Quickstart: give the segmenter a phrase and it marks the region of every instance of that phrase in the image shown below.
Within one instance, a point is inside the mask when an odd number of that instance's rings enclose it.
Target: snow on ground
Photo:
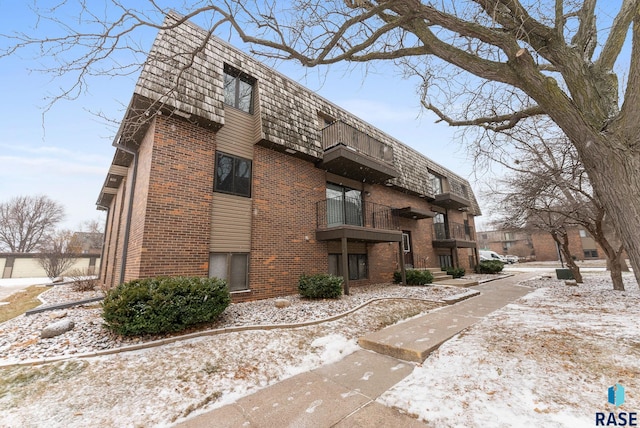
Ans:
[[[0,427],[80,427],[167,426],[189,415],[226,404],[278,381],[340,359],[357,349],[357,337],[443,305],[441,299],[468,292],[458,287],[406,287],[383,285],[354,289],[352,295],[336,300],[308,301],[295,296],[288,297],[292,305],[279,311],[271,300],[231,305],[215,327],[302,322],[342,313],[374,298],[391,298],[373,302],[338,320],[305,327],[270,330],[259,329],[202,337],[138,351],[91,358],[74,358],[62,362],[31,366],[0,367]],[[39,339],[39,329],[56,318],[59,311],[20,317],[0,324],[0,365],[20,361],[25,354],[29,357],[63,355],[129,344],[103,331],[96,307],[63,309],[62,314],[77,323],[75,329],[53,339]],[[61,287],[54,287],[43,295],[46,301],[55,301],[59,295],[74,295]],[[408,295],[421,300],[398,299]]]
[[[626,401],[620,411],[640,412],[640,328],[637,321],[640,317],[640,293],[632,275],[625,275],[627,292],[614,292],[607,274],[586,274],[585,285],[570,287],[557,280],[534,280],[524,284],[542,288],[492,314],[446,343],[410,375],[381,397],[378,401],[413,415],[435,427],[543,427],[595,427],[595,413],[613,410],[607,403],[607,389],[618,382],[626,388]]]
[[[413,415],[434,427],[509,427],[546,426],[569,427],[594,426],[595,412],[608,411],[607,388],[617,382],[625,386],[628,395],[621,410],[640,411],[640,330],[637,323],[640,313],[640,291],[630,275],[625,276],[627,292],[614,292],[606,274],[588,273],[585,285],[570,287],[555,279],[537,279],[524,284],[538,289],[524,298],[486,317],[445,344],[405,379],[381,397],[378,401]],[[233,402],[239,398],[298,373],[338,360],[357,349],[356,339],[362,335],[431,308],[433,304],[411,300],[395,299],[375,302],[338,320],[305,327],[270,330],[253,330],[198,338],[144,350],[86,359],[75,358],[52,364],[0,368],[0,426],[61,427],[99,426],[104,427],[168,426],[188,416]]]

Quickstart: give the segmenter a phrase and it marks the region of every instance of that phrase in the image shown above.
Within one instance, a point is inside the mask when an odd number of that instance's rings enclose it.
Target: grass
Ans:
[[[25,289],[24,291],[15,293],[1,301],[5,302],[9,302],[9,304],[0,305],[0,323],[1,323],[16,317],[24,313],[28,310],[32,309],[42,304],[42,302],[36,298],[49,287],[46,286],[34,285]]]

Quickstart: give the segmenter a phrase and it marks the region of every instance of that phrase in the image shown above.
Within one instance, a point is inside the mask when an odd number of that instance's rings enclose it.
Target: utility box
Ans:
[[[556,269],[556,273],[557,279],[562,280],[571,280],[575,279],[570,269],[566,268],[562,268],[560,269]]]

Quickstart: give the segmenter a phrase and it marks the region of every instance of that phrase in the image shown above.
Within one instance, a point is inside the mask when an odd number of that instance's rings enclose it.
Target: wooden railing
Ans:
[[[322,129],[322,142],[324,150],[340,144],[342,144],[349,148],[383,162],[393,164],[393,149],[392,147],[341,121],[336,121]]]
[[[474,227],[468,225],[457,223],[449,223],[448,225],[444,223],[434,223],[434,240],[450,240],[452,239],[470,241],[475,241]]]

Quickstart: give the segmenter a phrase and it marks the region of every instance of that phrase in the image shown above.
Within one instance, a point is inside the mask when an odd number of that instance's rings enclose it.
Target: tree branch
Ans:
[[[498,132],[514,128],[521,120],[535,116],[546,114],[544,110],[537,106],[530,107],[517,112],[503,115],[480,117],[470,120],[455,120],[442,112],[442,111],[432,104],[422,100],[422,105],[426,108],[432,111],[440,118],[438,121],[443,121],[452,126],[479,126],[485,129]]]

